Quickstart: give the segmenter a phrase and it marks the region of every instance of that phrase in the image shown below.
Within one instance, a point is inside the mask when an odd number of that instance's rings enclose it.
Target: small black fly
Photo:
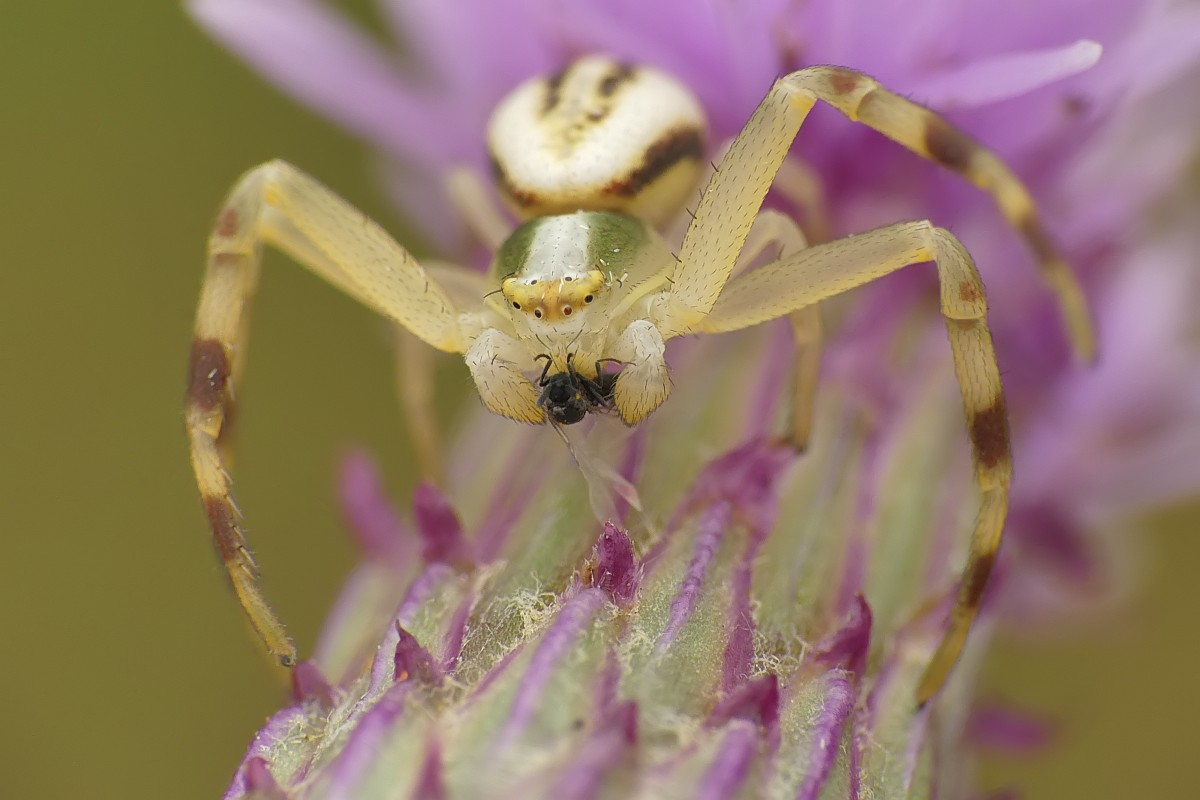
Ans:
[[[613,394],[618,374],[602,372],[601,366],[604,360],[596,363],[596,378],[585,377],[574,368],[572,361],[573,354],[569,354],[567,360],[567,371],[552,375],[548,374],[553,362],[549,354],[541,354],[536,359],[546,359],[546,365],[537,383],[543,390],[537,404],[544,408],[552,421],[560,425],[570,425],[580,422],[589,412],[610,411],[613,407]]]

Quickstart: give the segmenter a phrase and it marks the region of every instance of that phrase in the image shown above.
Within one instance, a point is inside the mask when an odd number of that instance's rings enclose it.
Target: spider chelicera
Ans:
[[[236,183],[219,214],[209,240],[207,267],[196,320],[186,411],[192,461],[217,546],[240,601],[269,651],[284,665],[295,664],[296,649],[265,599],[232,502],[222,440],[241,364],[250,298],[258,282],[261,244],[268,243],[436,349],[463,354],[485,407],[521,422],[570,425],[593,411],[615,411],[626,424],[636,424],[666,401],[671,386],[664,351],[666,341],[680,335],[733,331],[789,315],[799,338],[810,350],[819,343],[817,303],[912,264],[934,263],[982,499],[970,551],[947,631],[920,684],[917,701],[925,702],[942,686],[962,650],[998,550],[1009,502],[1011,453],[1004,397],[987,320],[984,288],[970,255],[953,235],[927,221],[904,222],[809,247],[795,222],[760,205],[772,185],[802,197],[804,180],[787,154],[800,126],[817,100],[962,176],[991,195],[1005,216],[1027,241],[1059,302],[1072,343],[1083,358],[1092,356],[1093,340],[1086,305],[1074,277],[1049,240],[1027,190],[998,157],[933,113],[850,69],[828,66],[805,68],[779,79],[728,148],[708,180],[677,250],[658,231],[680,215],[704,172],[706,123],[699,104],[685,87],[661,71],[594,56],[517,87],[495,110],[488,128],[488,146],[498,189],[514,212],[526,221],[513,231],[489,202],[478,179],[459,173],[450,186],[463,215],[496,255],[486,276],[435,263],[420,264],[380,226],[288,162],[273,161],[252,169]],[[816,373],[811,369],[796,383],[798,418],[803,418]],[[776,260],[738,273],[770,244],[780,248]],[[601,368],[605,361],[622,365],[616,374]]]

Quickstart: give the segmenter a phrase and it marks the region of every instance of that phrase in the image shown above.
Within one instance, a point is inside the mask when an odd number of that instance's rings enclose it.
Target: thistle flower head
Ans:
[[[365,455],[345,462],[342,492],[347,520],[365,556],[336,604],[312,660],[296,669],[294,704],[273,717],[256,737],[226,797],[502,797],[965,796],[970,790],[972,741],[1014,737],[1011,717],[972,711],[972,680],[994,620],[1049,623],[1112,589],[1121,545],[1107,534],[1132,513],[1198,489],[1200,385],[1191,309],[1197,288],[1187,269],[1196,231],[1167,221],[1148,239],[1147,211],[1168,192],[1195,144],[1179,120],[1196,105],[1195,82],[1180,82],[1200,60],[1200,14],[1189,5],[1154,2],[1003,4],[840,2],[446,2],[386,0],[379,9],[408,51],[402,62],[317,0],[191,0],[192,13],[215,35],[286,90],[375,145],[397,201],[441,248],[463,254],[467,242],[444,188],[451,167],[485,169],[484,126],[494,102],[521,80],[593,51],[663,67],[697,91],[718,142],[734,135],[777,74],[818,62],[850,65],[941,111],[999,152],[1029,185],[1095,305],[1103,360],[1088,372],[1072,365],[1051,304],[1019,243],[981,197],[874,134],[830,115],[813,115],[794,150],[820,175],[826,227],[835,236],[902,219],[930,217],[963,238],[988,281],[994,331],[1012,412],[1017,470],[1006,546],[981,624],[940,701],[917,710],[913,691],[939,639],[978,500],[944,335],[929,312],[930,277],[896,275],[842,307],[826,348],[811,444],[803,456],[774,443],[790,349],[788,330],[770,326],[673,348],[671,403],[632,433],[601,419],[578,447],[597,477],[590,488],[556,437],[480,413],[462,421],[443,490],[419,487],[409,520],[392,510]],[[590,511],[597,503],[612,513],[602,525]]]

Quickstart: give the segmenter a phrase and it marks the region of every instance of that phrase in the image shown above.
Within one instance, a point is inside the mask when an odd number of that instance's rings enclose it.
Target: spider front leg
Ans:
[[[673,279],[669,325],[685,327],[699,322],[714,305],[732,270],[756,214],[806,116],[819,99],[835,107],[850,119],[871,127],[915,153],[951,169],[990,194],[1003,214],[1024,238],[1037,259],[1039,269],[1056,296],[1074,350],[1085,361],[1095,356],[1095,338],[1086,301],[1075,277],[1050,240],[1027,189],[997,156],[930,110],[894,94],[866,75],[840,67],[820,66],[798,71],[778,80],[737,137],[707,186],[684,240]]]
[[[630,323],[614,341],[609,352],[612,359],[622,362],[624,366],[614,386],[614,401],[616,409],[624,422],[629,425],[639,422],[664,402],[670,391],[671,383],[665,357],[665,343],[660,331],[650,320],[640,319]]]
[[[665,340],[690,331],[673,328],[671,320],[671,291],[653,295],[644,311],[647,316],[630,321],[611,341],[606,351],[611,359],[624,365],[615,384],[613,395],[614,406],[627,425],[637,424],[662,404],[670,393],[671,383],[665,357]],[[820,357],[821,326],[818,307],[799,308],[789,316],[796,344],[793,379],[792,417],[787,440],[799,451],[806,447],[810,430]],[[790,255],[803,250],[805,243],[803,234],[795,222],[777,211],[764,211],[756,220],[738,261],[741,266],[751,265],[766,249],[777,248],[780,254]]]
[[[517,339],[494,328],[485,331],[473,341],[465,356],[481,400],[489,411],[517,421],[538,424],[545,422],[545,414],[538,401],[538,394],[525,372],[533,369],[534,365],[529,358],[527,348]]]
[[[953,235],[924,221],[894,225],[820,245],[733,279],[699,329],[705,332],[724,332],[748,327],[831,297],[912,264],[933,261],[938,271],[941,301],[972,444],[976,477],[982,496],[970,550],[947,631],[920,682],[916,697],[921,705],[939,691],[961,653],[997,555],[1007,510],[1012,471],[1009,429],[999,371],[986,318],[986,301],[983,286],[971,257]]]
[[[234,406],[234,388],[244,364],[250,305],[258,279],[262,244],[273,244],[321,277],[438,349],[462,353],[467,347],[459,323],[459,312],[444,290],[382,228],[314,180],[285,162],[274,161],[251,170],[240,179],[225,202],[209,239],[207,266],[196,319],[185,411],[192,463],[214,538],[233,587],[251,623],[271,654],[285,667],[296,663],[296,648],[262,593],[257,566],[250,554],[231,495],[228,425]]]

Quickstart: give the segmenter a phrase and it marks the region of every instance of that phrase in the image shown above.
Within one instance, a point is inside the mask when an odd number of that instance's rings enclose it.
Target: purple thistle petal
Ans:
[[[606,592],[614,604],[623,607],[631,605],[636,598],[641,578],[641,569],[636,560],[628,535],[611,522],[606,522],[594,549],[595,562],[588,574],[587,584]]]
[[[732,581],[732,604],[722,674],[722,688],[728,694],[748,677],[752,660],[754,622],[751,610],[751,585],[755,560],[762,543],[774,524],[778,513],[777,485],[796,456],[790,448],[771,443],[766,439],[758,439],[732,451],[709,465],[697,479],[686,501],[680,505],[676,518],[697,503],[728,502],[733,513],[749,524],[750,530],[744,554],[737,564]]]
[[[617,472],[630,486],[636,486],[645,457],[648,438],[648,431],[646,427],[636,429],[630,437],[626,447]],[[615,499],[616,507],[616,516],[615,521],[619,524],[624,524],[631,506],[627,498],[619,493]]]
[[[476,553],[479,563],[487,563],[497,558],[502,551],[515,525],[548,476],[544,470],[531,468],[531,464],[539,464],[542,460],[532,458],[536,445],[533,437],[528,437],[513,455],[513,464],[518,466],[505,472],[492,494],[476,539]]]
[[[1142,4],[1140,17],[1125,36],[1111,48],[1109,55],[1095,70],[1093,91],[1107,88],[1107,94],[1122,102],[1130,102],[1162,88],[1195,67],[1200,56],[1200,11],[1190,4],[1158,2]]]
[[[855,797],[868,796],[885,784],[905,793],[911,791],[923,755],[928,755],[928,730],[931,717],[939,709],[936,700],[917,710],[913,695],[924,666],[932,655],[936,638],[930,626],[931,612],[913,620],[893,635],[885,657],[875,672],[873,684],[854,716],[850,747],[851,779]],[[924,777],[930,782],[930,795],[937,796],[938,779],[957,766],[951,761],[939,772]],[[941,718],[951,725],[952,714]]]
[[[817,663],[829,668],[843,667],[850,671],[857,681],[865,674],[866,658],[869,650],[872,626],[872,613],[864,596],[860,594],[855,597],[855,603],[845,618],[841,627],[830,636],[817,645],[811,657]]]
[[[604,664],[596,682],[594,705],[601,715],[608,713],[620,703],[618,694],[621,677],[621,666],[615,652],[610,649],[606,654]]]
[[[1020,536],[1021,559],[1038,562],[1082,589],[1096,586],[1103,578],[1102,567],[1098,562],[1094,544],[1085,537],[1082,524],[1064,518],[1065,510],[1047,502],[1019,507],[1009,517],[1010,530],[1023,532]]]
[[[1091,68],[1100,60],[1103,48],[1097,42],[1082,40],[1069,45],[1032,51],[1009,53],[976,61],[917,83],[911,87],[911,93],[922,102],[945,111],[958,108],[971,108],[1017,97]]]
[[[838,610],[847,609],[847,613],[853,613],[866,579],[870,552],[870,546],[860,526],[857,527],[847,535],[847,540],[840,578],[835,598],[834,608]]]
[[[287,800],[287,793],[279,786],[271,772],[267,760],[257,756],[247,760],[244,766],[243,771],[246,792],[254,795],[257,800]]]
[[[287,742],[290,735],[303,726],[308,713],[301,706],[291,706],[273,715],[256,734],[244,758],[222,800],[235,800],[244,796],[248,790],[247,772],[251,770],[259,771],[271,762],[270,756],[277,747]],[[263,777],[257,774],[259,780]]]
[[[615,728],[619,730],[625,742],[630,745],[636,744],[638,740],[638,707],[635,701],[627,701],[618,706],[609,717],[612,721]]]
[[[443,761],[440,742],[437,737],[431,735],[426,744],[426,753],[418,779],[411,796],[413,800],[443,800],[447,796],[443,775]]]
[[[722,689],[726,693],[732,692],[749,677],[754,653],[753,638],[755,624],[751,608],[751,585],[755,560],[765,535],[764,530],[761,535],[752,534],[745,548],[745,552],[737,564],[732,579],[731,595],[732,599],[728,625],[729,634],[725,649],[722,673]]]
[[[861,595],[867,578],[867,566],[871,549],[866,529],[877,512],[880,491],[887,462],[887,448],[883,431],[889,428],[893,414],[879,414],[879,425],[872,428],[864,437],[861,467],[859,471],[863,478],[859,484],[856,497],[854,523],[850,532],[837,596],[836,609],[852,615],[859,612],[859,606],[866,603]],[[870,621],[868,608],[868,627]]]
[[[347,19],[324,4],[307,0],[192,0],[187,7],[198,22],[222,42],[303,103],[341,124],[380,150],[416,163],[444,160],[443,145],[456,131],[444,128],[438,116],[431,113],[436,97],[401,76],[393,60]]]
[[[360,675],[362,664],[371,658],[379,643],[379,631],[386,629],[405,593],[405,587],[410,571],[398,572],[377,562],[368,561],[358,565],[343,585],[323,625],[312,659],[335,686],[345,687]],[[420,562],[414,557],[410,564],[416,566]]]
[[[768,745],[768,751],[773,754],[777,750],[779,743],[779,733],[780,693],[778,677],[773,674],[761,676],[744,683],[733,693],[719,703],[706,723],[708,727],[716,728],[735,718],[755,722],[761,726]]]
[[[554,621],[535,650],[518,687],[507,719],[500,734],[496,738],[497,744],[510,743],[514,741],[532,718],[548,682],[548,677],[567,653],[577,637],[585,630],[607,599],[604,592],[594,589],[584,589],[563,603]]]
[[[366,555],[392,565],[406,565],[415,557],[414,538],[400,520],[383,489],[377,467],[372,458],[363,450],[353,450],[342,457],[339,475],[339,491],[343,515],[349,529]]]
[[[398,683],[389,689],[380,700],[360,717],[348,739],[338,755],[325,769],[328,785],[325,797],[329,800],[352,800],[359,796],[359,787],[373,765],[384,741],[394,729],[397,721],[402,716],[411,683]]]
[[[469,591],[459,604],[447,627],[445,638],[445,644],[442,662],[442,669],[448,674],[453,674],[457,669],[472,612],[478,599],[477,594],[473,591]]]
[[[826,678],[825,702],[811,733],[811,746],[805,780],[797,795],[797,800],[815,800],[831,774],[841,748],[841,742],[845,726],[855,703],[856,693],[849,680],[842,674],[834,672]]]
[[[444,495],[430,483],[421,483],[415,490],[413,504],[416,523],[424,545],[423,556],[426,563],[447,563],[462,569],[469,568],[474,562],[470,545],[465,538],[458,517]]]
[[[671,605],[668,623],[659,638],[656,647],[660,652],[667,650],[680,632],[695,609],[708,568],[718,549],[722,538],[730,522],[731,510],[728,502],[717,502],[708,508],[700,517],[692,558]]]
[[[383,3],[383,10],[400,38],[412,47],[423,67],[438,78],[438,89],[461,104],[460,114],[485,115],[501,96],[524,78],[562,63],[567,55],[543,26],[543,0],[510,0],[504,3],[475,0],[447,3],[436,0],[406,0]]]
[[[1012,754],[1031,754],[1045,749],[1055,738],[1055,726],[1043,718],[1007,705],[994,702],[981,702],[973,708],[967,723],[966,734],[972,741],[989,750]]]
[[[367,695],[373,696],[392,683],[394,677],[395,655],[400,642],[400,632],[405,624],[409,623],[423,603],[443,584],[455,579],[455,573],[450,567],[440,564],[434,564],[427,568],[410,586],[408,592],[396,612],[393,622],[386,630],[383,638],[377,649],[371,668],[371,674]]]
[[[765,349],[763,356],[764,362],[772,366],[763,370],[746,404],[747,411],[745,415],[746,423],[744,438],[748,440],[767,440],[771,436],[777,416],[777,410],[786,393],[786,387],[790,376],[788,370],[779,369],[776,365],[782,358],[791,358],[794,351],[793,335],[788,326],[775,325],[770,344]]]
[[[411,680],[429,686],[437,685],[442,680],[442,673],[436,661],[426,649],[419,644],[414,636],[407,631],[397,622],[396,627],[399,638],[394,656],[395,672],[395,681],[400,682]]]
[[[385,629],[403,595],[405,584],[420,565],[417,537],[403,524],[385,494],[375,464],[364,451],[354,450],[342,458],[339,475],[339,486],[343,517],[367,558],[357,566],[339,594],[320,634],[313,660],[339,685],[346,685],[360,673],[362,663],[377,648],[379,631]]]
[[[916,713],[910,726],[904,753],[904,762],[905,768],[901,784],[906,787],[912,788],[924,747],[931,714],[927,709],[922,709]],[[931,777],[930,796],[934,797],[938,796],[938,776]]]
[[[585,743],[577,751],[577,755],[563,767],[559,778],[548,796],[565,800],[593,800],[599,796],[608,773],[623,764],[636,740],[637,716],[637,703],[628,701],[618,705],[603,715]]]
[[[668,527],[675,527],[682,516],[700,506],[722,500],[728,501],[756,532],[768,531],[774,522],[778,504],[776,487],[786,474],[786,466],[795,461],[796,455],[792,448],[763,439],[759,439],[748,442],[710,463],[695,480],[686,499],[676,512],[676,523]]]
[[[333,707],[335,699],[334,691],[315,662],[306,660],[299,663],[291,672],[292,695],[295,702],[300,703],[308,700],[315,701],[323,708],[327,709]]]
[[[749,775],[751,765],[758,747],[758,733],[755,724],[735,719],[727,727],[723,742],[698,787],[695,797],[699,800],[727,800],[738,796],[740,788]]]
[[[867,763],[868,749],[873,738],[872,733],[879,720],[881,697],[899,671],[899,665],[895,658],[886,659],[875,674],[875,680],[868,693],[863,706],[854,717],[850,741],[849,765],[851,796],[852,800],[859,800],[863,795],[863,788],[862,784]],[[918,717],[925,717],[931,712],[928,705],[918,713]]]

